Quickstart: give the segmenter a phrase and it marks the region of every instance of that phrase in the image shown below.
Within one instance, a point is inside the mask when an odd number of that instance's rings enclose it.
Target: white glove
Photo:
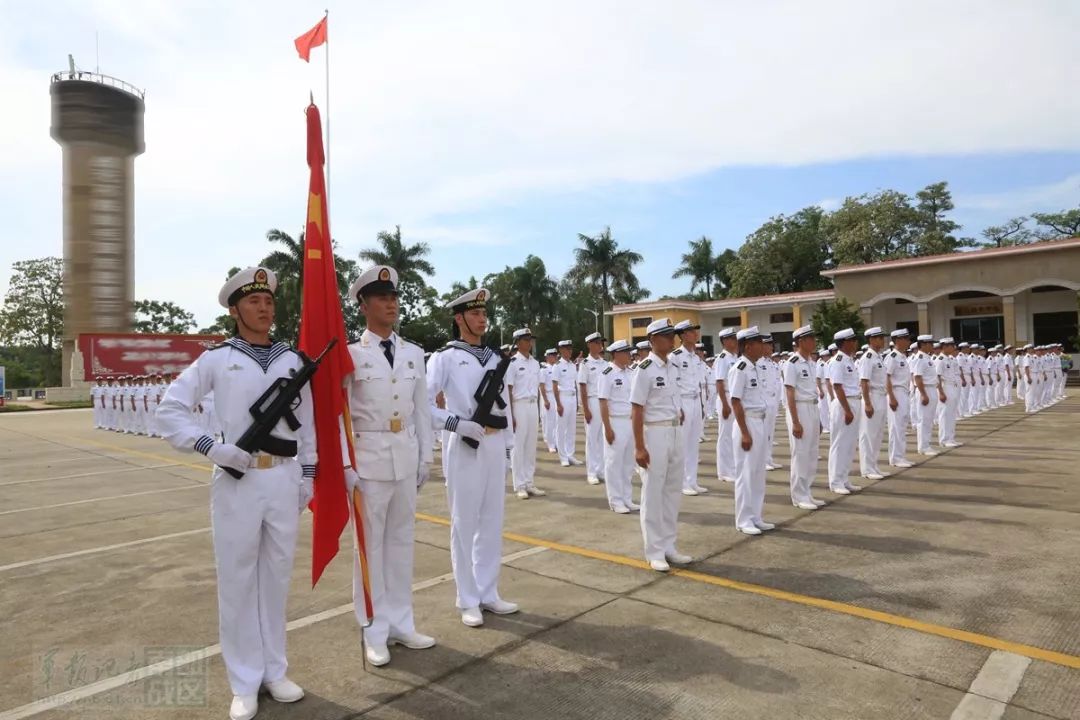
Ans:
[[[245,451],[232,444],[216,443],[209,450],[206,455],[215,464],[221,467],[227,467],[245,472],[251,463],[251,454]]]
[[[344,471],[344,477],[346,490],[351,496],[352,490],[359,484],[359,477],[353,468],[347,467]]]
[[[467,420],[459,419],[455,432],[464,437],[472,439],[478,442],[482,441],[485,435],[484,427],[475,422]]]
[[[314,492],[313,479],[304,477],[301,481],[299,497],[299,512],[302,513],[314,496]]]
[[[430,464],[425,462],[421,462],[418,467],[417,486],[418,491],[429,479],[431,472]]]

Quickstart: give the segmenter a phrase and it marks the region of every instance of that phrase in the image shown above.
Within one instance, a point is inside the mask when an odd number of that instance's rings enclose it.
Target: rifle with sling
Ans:
[[[495,369],[487,370],[473,397],[477,402],[477,408],[470,420],[479,424],[487,430],[498,430],[508,428],[506,415],[497,415],[492,412],[496,405],[501,410],[506,408],[506,403],[502,398],[501,394],[503,387],[504,378],[511,361],[510,357],[502,357]],[[464,442],[474,449],[479,448],[479,442],[470,438],[463,438]]]

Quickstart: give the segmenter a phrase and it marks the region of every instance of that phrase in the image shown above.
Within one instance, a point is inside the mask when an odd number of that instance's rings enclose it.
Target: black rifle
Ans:
[[[507,425],[507,418],[503,415],[495,415],[492,411],[496,405],[501,409],[505,409],[506,403],[501,396],[504,378],[511,361],[510,357],[502,357],[495,368],[487,371],[473,397],[478,403],[477,408],[470,420],[477,423],[486,428],[505,429]],[[473,439],[465,437],[464,442],[476,450],[479,446],[479,442]]]
[[[249,453],[264,451],[271,454],[285,456],[295,454],[296,442],[282,440],[271,435],[279,420],[284,419],[291,430],[296,431],[301,426],[293,412],[293,404],[298,398],[303,387],[308,384],[324,358],[337,342],[337,338],[332,338],[322,352],[314,360],[299,352],[303,366],[297,371],[291,371],[291,376],[278,378],[249,409],[254,421],[234,445]],[[233,477],[239,479],[243,477],[245,471],[227,467],[222,468]]]

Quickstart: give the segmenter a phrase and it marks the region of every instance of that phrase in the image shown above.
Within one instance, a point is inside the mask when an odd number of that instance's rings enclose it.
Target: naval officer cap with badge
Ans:
[[[249,408],[263,402],[264,395],[282,380],[311,367],[286,344],[271,340],[277,282],[273,272],[263,267],[249,267],[233,275],[220,290],[219,301],[235,322],[234,336],[202,354],[171,384],[156,413],[161,435],[177,450],[202,452],[213,461],[211,517],[216,560],[220,644],[232,692],[231,719],[246,720],[257,713],[259,688],[265,687],[278,702],[295,702],[304,696],[303,690],[285,676],[286,603],[300,514],[312,496],[312,479],[317,460],[310,386],[302,384],[295,401],[289,403],[292,417],[266,418],[259,422],[273,427],[261,446],[250,452],[235,445],[254,422]],[[222,433],[220,440],[203,433],[192,412],[209,392],[213,392]]]
[[[484,625],[482,611],[503,614],[518,612],[518,605],[501,599],[497,589],[500,568],[504,501],[504,481],[509,453],[513,446],[512,411],[504,377],[510,359],[500,360],[497,353],[481,344],[488,325],[486,304],[491,295],[485,287],[463,293],[446,306],[453,316],[455,340],[439,353],[443,358],[433,366],[428,379],[429,404],[434,425],[449,431],[449,441],[444,445],[447,495],[451,516],[451,560],[457,593],[456,604],[464,624],[472,628]],[[439,407],[435,400],[442,392],[445,407]]]
[[[362,589],[362,575],[357,559],[353,558],[353,586],[354,612],[363,629],[366,659],[375,667],[390,663],[389,644],[400,644],[416,650],[434,646],[435,639],[415,631],[411,589],[416,495],[430,474],[434,443],[422,347],[400,337],[393,329],[399,318],[398,273],[393,267],[377,265],[362,272],[349,289],[349,296],[357,301],[367,325],[359,340],[348,346],[355,370],[346,381],[352,431],[357,439],[354,446],[355,466],[351,468],[347,448],[343,448],[346,484],[352,502],[354,487],[363,493],[362,509],[367,536],[374,614],[368,623]]]

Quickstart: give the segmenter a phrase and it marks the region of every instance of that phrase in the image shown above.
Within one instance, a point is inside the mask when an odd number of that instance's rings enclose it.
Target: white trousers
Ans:
[[[775,465],[773,454],[773,442],[775,435],[776,422],[779,412],[779,400],[766,400],[765,421],[765,426],[766,440],[765,444],[766,460],[766,465]]]
[[[666,555],[676,551],[677,525],[684,469],[682,428],[678,425],[658,426],[645,425],[644,430],[645,445],[650,457],[649,466],[642,474],[642,484],[640,518],[646,561],[664,560]]]
[[[398,481],[377,481],[361,478],[359,486],[362,496],[365,537],[374,617],[370,626],[364,629],[366,643],[374,645],[385,645],[390,634],[401,636],[414,632],[412,593],[415,512],[417,492],[415,481],[410,479]],[[353,592],[354,612],[361,626],[367,621],[359,562],[354,537],[353,568]]]
[[[717,477],[731,480],[735,479],[735,461],[732,444],[733,429],[736,425],[733,411],[729,411],[727,419],[723,418],[723,409],[721,404],[717,409],[718,434],[716,452]]]
[[[605,440],[604,449],[604,465],[605,487],[610,507],[614,508],[620,505],[629,507],[633,497],[632,482],[635,464],[633,435],[630,416],[617,417],[611,416],[609,420],[615,436],[615,442],[609,445]]]
[[[910,402],[908,389],[893,386],[893,393],[897,402],[896,410],[889,409],[888,413],[889,425],[889,462],[892,466],[902,462],[906,462],[906,434],[910,421]]]
[[[520,490],[534,484],[538,427],[537,401],[533,400],[515,400],[513,406],[513,414],[516,427],[514,431],[514,445],[511,457],[511,467],[514,490]]]
[[[942,445],[948,442],[956,442],[957,408],[961,386],[954,383],[946,383],[944,389],[946,396],[946,402],[939,405],[938,442]]]
[[[1032,412],[1038,409],[1039,385],[1039,381],[1034,381],[1026,384],[1025,403],[1025,412]]]
[[[146,428],[147,434],[154,436],[158,435],[158,429],[156,419],[156,414],[158,403],[154,401],[149,401],[146,416]]]
[[[540,411],[543,413],[543,438],[549,450],[557,449],[556,439],[558,420],[557,409],[553,400],[549,400],[549,407]]]
[[[857,413],[860,422],[859,439],[859,449],[860,471],[862,475],[875,474],[881,474],[879,467],[879,457],[886,421],[887,395],[882,391],[871,390],[870,395],[873,412],[873,417],[867,418],[861,401]]]
[[[574,454],[576,443],[577,396],[562,396],[563,414],[559,416],[557,422],[556,445],[561,462],[567,462]]]
[[[592,419],[585,427],[586,443],[586,466],[587,476],[603,478],[603,452],[604,440],[603,425],[600,414],[598,397],[590,396],[587,400]]]
[[[819,416],[822,432],[829,431],[830,429],[830,409],[829,405],[830,401],[827,394],[823,397],[819,398],[818,403],[818,408]]]
[[[681,397],[681,407],[685,418],[682,428],[684,468],[682,486],[685,490],[698,487],[698,470],[700,450],[700,439],[703,433],[704,421],[700,399],[696,397]]]
[[[447,496],[451,514],[451,563],[457,589],[456,606],[461,609],[477,608],[481,603],[494,602],[499,599],[497,585],[501,567],[502,529],[503,525],[506,463],[505,458],[505,440],[500,433],[485,436],[477,449],[469,448],[458,433],[451,433],[447,448]]]
[[[763,521],[762,516],[766,483],[766,443],[765,420],[759,412],[748,411],[745,419],[752,441],[750,451],[743,450],[741,431],[737,428],[732,434],[732,445],[735,462],[735,481],[734,494],[735,524],[737,528],[750,528]]]
[[[919,453],[924,453],[930,450],[933,424],[936,415],[939,399],[937,385],[925,387],[926,393],[929,401],[927,405],[922,405],[921,394],[915,393],[917,399],[916,412],[916,424],[917,446]]]
[[[792,503],[809,502],[812,497],[812,486],[818,467],[818,449],[820,434],[820,424],[817,400],[807,401],[796,401],[793,412],[797,413],[803,433],[802,438],[795,438],[792,432],[792,424],[789,413],[784,413],[787,422],[789,443],[791,450],[790,487]]]
[[[848,478],[858,442],[860,424],[857,415],[860,403],[858,397],[853,395],[848,398],[848,402],[852,404],[852,412],[856,414],[850,424],[845,424],[845,416],[843,408],[837,399],[832,399],[830,418],[831,429],[828,462],[829,488],[834,489],[849,487],[851,483]]]
[[[248,469],[242,479],[236,480],[219,468],[214,469],[211,490],[211,516],[216,569],[220,644],[232,692],[237,695],[256,695],[262,684],[279,680],[286,675],[286,604],[297,536],[301,479],[301,467],[292,461],[267,469]]]

